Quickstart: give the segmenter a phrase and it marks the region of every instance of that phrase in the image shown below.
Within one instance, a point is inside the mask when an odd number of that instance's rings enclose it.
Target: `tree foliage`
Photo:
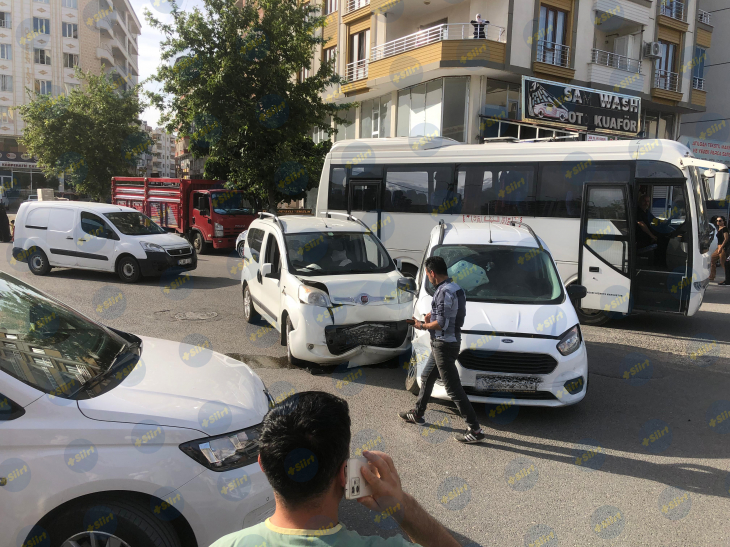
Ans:
[[[140,115],[144,108],[136,87],[124,91],[121,87],[121,80],[106,74],[96,76],[89,72],[85,73],[77,69],[76,76],[82,81],[82,85],[67,95],[40,95],[28,90],[30,102],[17,108],[26,124],[20,142],[27,147],[28,153],[37,157],[39,166],[47,177],[58,176],[65,172],[65,180],[79,192],[88,194],[98,199],[107,199],[110,193],[111,177],[128,175],[134,173],[138,156],[147,150],[151,143],[149,136],[140,127]]]
[[[203,0],[203,8],[185,12],[173,8],[171,24],[163,24],[146,11],[147,21],[166,36],[161,45],[163,62],[153,79],[161,83],[161,91],[150,95],[169,130],[177,130],[191,139],[190,150],[195,157],[208,156],[205,167],[206,178],[227,180],[229,186],[243,189],[254,203],[272,210],[279,201],[302,197],[306,190],[317,184],[325,157],[331,146],[329,140],[315,144],[309,134],[315,126],[331,135],[329,119],[344,122],[337,114],[351,104],[336,105],[323,101],[322,93],[341,82],[332,62],[322,64],[319,69],[300,81],[297,75],[302,68],[309,68],[313,56],[323,42],[321,34],[325,18],[319,14],[319,8],[292,0],[251,0],[237,6],[235,0]]]

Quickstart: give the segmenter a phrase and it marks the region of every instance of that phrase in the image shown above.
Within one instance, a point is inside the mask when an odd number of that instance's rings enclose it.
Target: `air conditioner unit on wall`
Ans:
[[[661,47],[659,42],[650,42],[644,44],[644,57],[649,58],[661,58]]]

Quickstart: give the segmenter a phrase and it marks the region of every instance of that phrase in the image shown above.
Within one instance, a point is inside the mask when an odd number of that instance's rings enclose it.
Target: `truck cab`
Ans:
[[[223,248],[234,248],[237,236],[248,227],[254,217],[254,210],[243,196],[240,191],[222,190],[193,190],[189,204],[190,231],[189,238],[198,254],[203,254],[211,246],[216,249]]]

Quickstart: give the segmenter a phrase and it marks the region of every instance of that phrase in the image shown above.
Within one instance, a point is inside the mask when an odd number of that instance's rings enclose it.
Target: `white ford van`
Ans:
[[[585,397],[588,380],[588,362],[586,348],[572,301],[585,297],[586,288],[574,284],[566,289],[545,243],[526,225],[511,226],[498,224],[443,223],[433,229],[423,260],[430,256],[439,256],[445,259],[449,275],[466,293],[466,314],[456,366],[464,388],[471,402],[497,404],[514,399],[518,405],[551,407],[575,404]],[[417,395],[430,350],[429,332],[418,330],[413,341],[413,356],[406,381],[406,388]],[[417,279],[418,291],[414,316],[421,321],[431,310],[433,288],[424,273],[422,264]],[[437,379],[432,396],[449,400],[443,384]]]
[[[333,365],[344,363],[354,366],[381,363],[410,350],[409,327],[406,322],[412,314],[414,285],[413,280],[402,275],[378,238],[362,223],[346,215],[330,218],[303,216],[289,216],[279,219],[263,212],[250,226],[245,238],[242,278],[244,315],[248,322],[254,322],[259,314],[282,334],[282,344],[286,343],[290,362],[305,361]]]
[[[138,281],[141,276],[151,276],[160,275],[171,267],[178,271],[196,269],[197,257],[192,246],[179,236],[167,233],[147,216],[132,208],[115,205],[80,202],[54,202],[24,202],[20,207],[16,218],[13,256],[15,260],[28,263],[30,271],[36,275],[47,275],[53,267],[75,268],[116,272],[122,281],[132,283]]]

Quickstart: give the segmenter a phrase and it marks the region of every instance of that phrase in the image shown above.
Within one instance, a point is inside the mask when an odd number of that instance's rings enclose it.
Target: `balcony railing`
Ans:
[[[679,75],[676,73],[660,69],[655,69],[653,87],[670,91],[677,92],[679,91]]]
[[[617,54],[596,49],[592,49],[592,63],[638,74],[641,74],[641,64],[640,60],[630,58]]]
[[[373,47],[370,60],[372,62],[445,40],[462,40],[466,39],[487,40],[505,43],[506,39],[505,29],[496,25],[486,24],[480,32],[471,23],[459,23],[455,24],[443,24],[428,28],[392,41]]]
[[[370,0],[347,0],[345,4],[345,14],[347,14],[357,10],[370,4]]]
[[[704,91],[705,86],[705,82],[704,78],[693,77],[693,79],[692,84],[694,89]]]
[[[677,0],[661,0],[660,9],[660,14],[680,21],[687,22],[687,14],[685,4]]]
[[[570,64],[570,47],[563,44],[559,44],[542,40],[538,40],[537,45],[537,61],[540,62],[568,68]]]
[[[710,13],[706,11],[699,9],[698,10],[697,15],[697,19],[698,21],[707,25],[711,25],[710,20],[711,20]]]
[[[349,83],[367,78],[368,74],[368,59],[363,59],[358,61],[347,64],[346,69],[346,79],[348,83]]]
[[[0,20],[0,28],[12,29],[12,20],[7,18],[5,19]]]

